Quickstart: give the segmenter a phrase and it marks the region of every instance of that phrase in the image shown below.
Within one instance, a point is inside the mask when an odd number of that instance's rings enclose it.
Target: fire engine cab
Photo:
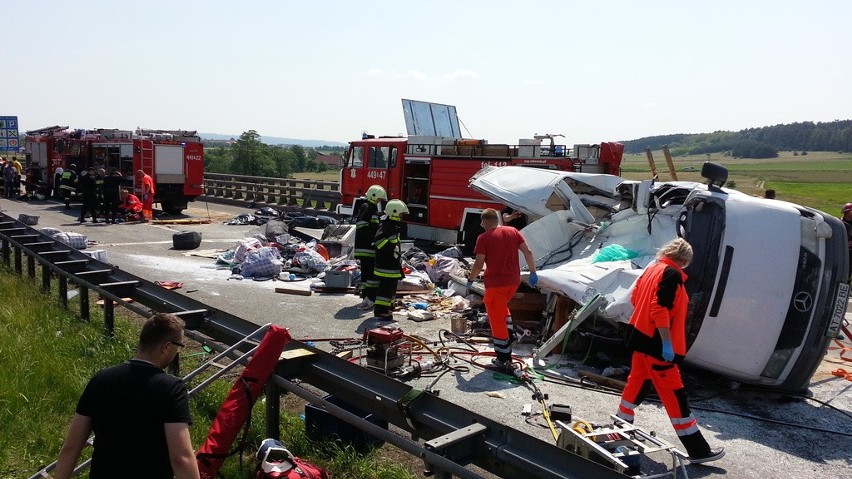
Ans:
[[[375,137],[364,133],[361,140],[350,142],[344,157],[340,180],[341,204],[337,207],[340,214],[353,214],[370,185],[383,185],[389,197],[403,200],[411,212],[403,218],[407,225],[407,238],[462,244],[471,249],[480,230],[480,214],[486,207],[501,210],[504,206],[469,188],[469,179],[485,166],[519,166],[581,172],[619,174],[624,147],[620,143],[582,144],[570,148],[556,143],[556,138],[563,135],[536,135],[532,138],[519,140],[518,145],[490,144],[485,140],[461,138],[455,106],[402,99],[408,137]]]
[[[67,169],[72,164],[76,165],[78,173],[90,166],[105,169],[108,175],[115,168],[124,175],[126,187],[135,189],[135,172],[141,169],[153,178],[155,183],[155,202],[160,203],[163,211],[170,214],[177,214],[187,207],[187,203],[203,193],[204,150],[200,138],[195,131],[138,129],[134,131],[113,129],[98,129],[94,130],[70,129],[66,126],[54,126],[26,132],[25,149],[29,167],[38,167],[41,181],[52,189],[56,168]]]

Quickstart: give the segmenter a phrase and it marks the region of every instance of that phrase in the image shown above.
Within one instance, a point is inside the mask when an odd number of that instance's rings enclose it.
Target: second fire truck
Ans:
[[[25,148],[29,166],[38,168],[42,182],[52,188],[56,168],[68,169],[72,163],[77,166],[77,173],[91,166],[104,169],[109,173],[114,168],[124,174],[127,188],[135,187],[135,172],[140,169],[152,177],[155,183],[155,202],[160,203],[163,211],[170,214],[178,214],[187,207],[187,203],[203,193],[204,152],[200,137],[194,131],[138,129],[134,131],[112,129],[76,130],[63,126],[55,126],[26,132]]]

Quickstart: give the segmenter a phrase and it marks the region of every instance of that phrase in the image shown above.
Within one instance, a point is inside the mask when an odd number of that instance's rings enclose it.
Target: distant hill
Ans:
[[[752,157],[762,157],[771,156],[771,150],[784,151],[827,151],[852,152],[852,120],[837,120],[830,122],[803,122],[747,129],[736,132],[728,131],[718,131],[711,133],[689,134],[675,134],[646,137],[622,142],[627,153],[641,153],[647,148],[658,150],[667,144],[675,156],[694,154],[731,152],[733,156]]]
[[[345,146],[348,144],[339,142],[322,140],[308,140],[266,136],[261,136],[260,140],[264,143],[271,145],[278,145],[282,144],[289,145],[299,145],[314,148],[325,146]],[[236,134],[232,135],[212,133],[198,133],[202,139],[215,140],[220,140],[239,139],[240,135]]]

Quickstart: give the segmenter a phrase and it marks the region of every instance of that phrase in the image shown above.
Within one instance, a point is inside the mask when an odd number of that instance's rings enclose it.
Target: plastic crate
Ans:
[[[351,272],[347,271],[327,271],[324,280],[326,287],[331,288],[349,288],[351,285]]]
[[[307,435],[313,440],[337,439],[346,444],[352,445],[358,452],[365,452],[372,448],[381,446],[384,441],[336,417],[319,406],[308,403],[305,407],[305,427]],[[322,399],[376,425],[384,429],[388,428],[388,422],[378,418],[369,413],[347,403],[329,394]]]

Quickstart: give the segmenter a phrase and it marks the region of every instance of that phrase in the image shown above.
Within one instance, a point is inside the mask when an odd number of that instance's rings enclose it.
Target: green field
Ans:
[[[750,194],[762,195],[766,188],[776,189],[778,199],[818,209],[835,216],[839,216],[841,206],[852,200],[852,154],[828,152],[810,152],[805,156],[795,156],[790,152],[780,152],[778,158],[764,159],[732,158],[720,154],[673,157],[679,180],[704,181],[700,174],[701,167],[706,160],[724,165],[729,171],[729,182],[733,181],[737,190]],[[650,177],[650,169],[646,155],[625,155],[622,165],[622,176],[632,179],[644,179]],[[653,154],[659,178],[666,181],[670,178],[663,153],[656,150]],[[696,172],[683,172],[684,167],[694,167]]]

